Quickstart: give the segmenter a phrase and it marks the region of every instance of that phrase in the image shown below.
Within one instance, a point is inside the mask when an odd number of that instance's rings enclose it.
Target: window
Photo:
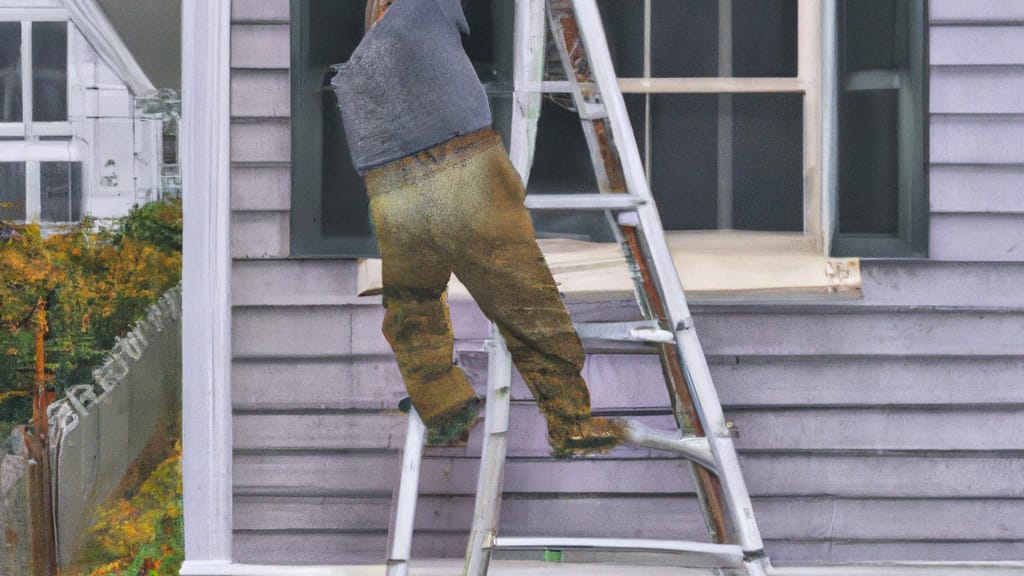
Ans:
[[[925,98],[925,0],[598,0],[617,72],[663,224],[668,232],[746,231],[800,239],[809,251],[855,256],[921,255],[925,250],[924,106]],[[345,60],[361,37],[362,0],[293,0],[293,254],[375,255],[362,183],[349,164],[340,120],[325,74],[328,65]],[[528,190],[535,194],[593,191],[596,187],[578,119],[565,100],[556,96],[544,100]],[[496,129],[507,139],[512,110],[512,0],[486,0],[464,3],[472,34],[464,42],[491,97]],[[602,216],[544,212],[533,215],[538,235],[608,241],[613,239]]]
[[[71,144],[72,129],[68,119],[68,22],[63,20],[33,22],[25,21],[0,21],[0,157],[4,160],[0,165],[0,219],[17,221],[38,220],[45,222],[67,222],[80,220],[82,212],[82,165],[77,151]]]

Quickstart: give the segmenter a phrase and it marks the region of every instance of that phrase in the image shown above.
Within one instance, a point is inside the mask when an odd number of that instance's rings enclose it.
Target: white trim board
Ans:
[[[767,576],[1019,576],[1024,573],[1024,563],[998,562],[994,563],[897,563],[859,564],[813,567],[772,567]],[[581,564],[546,562],[521,562],[496,560],[491,562],[490,576],[660,576],[667,573],[676,576],[710,576],[711,570],[653,566],[631,566],[611,564]],[[329,566],[267,565],[190,562],[186,560],[180,572],[181,576],[385,576],[388,568],[384,565]],[[409,567],[409,576],[447,576],[460,573],[463,564],[462,560],[413,560]]]
[[[186,566],[222,567],[230,564],[232,552],[232,458],[230,248],[230,0],[184,0],[183,5],[183,45],[181,149],[184,224],[182,350],[183,362],[183,460],[184,522]]]
[[[101,8],[92,0],[63,0],[64,5],[70,15],[71,20],[94,49],[137,98],[156,94],[156,89],[132,55]]]

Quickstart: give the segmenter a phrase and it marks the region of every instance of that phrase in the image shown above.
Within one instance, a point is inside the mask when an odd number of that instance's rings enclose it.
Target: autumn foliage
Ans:
[[[33,337],[37,329],[35,311],[41,299],[47,308],[46,369],[57,397],[69,386],[92,381],[91,371],[115,342],[160,295],[179,281],[181,265],[181,213],[179,201],[166,201],[137,208],[111,228],[101,228],[90,220],[44,237],[37,225],[11,226],[0,224],[0,397],[9,400],[0,404],[0,421],[21,423],[27,420],[28,403],[10,399],[26,396],[32,385],[34,356]],[[6,427],[0,425],[0,432],[6,436]]]

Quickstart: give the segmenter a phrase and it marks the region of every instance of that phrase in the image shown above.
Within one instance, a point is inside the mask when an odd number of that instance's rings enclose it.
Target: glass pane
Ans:
[[[733,102],[733,228],[741,230],[776,231],[789,231],[798,232],[803,230],[803,96],[799,94],[740,94],[732,96]]]
[[[32,24],[33,104],[33,120],[41,122],[67,120],[67,22],[36,22]]]
[[[513,0],[475,0],[471,2],[462,2],[463,7],[470,29],[470,36],[463,35],[463,44],[483,83],[490,84],[489,91],[500,89],[510,91],[512,86],[514,9]]]
[[[803,149],[802,96],[793,94],[744,94],[740,95],[655,95],[651,97],[652,132],[650,173],[653,190],[665,228],[669,230],[711,230],[719,227],[719,194],[732,194],[732,228],[744,230],[781,231],[801,231],[803,227],[803,194],[802,183]]]
[[[839,209],[841,233],[877,233],[894,235],[898,233],[899,162],[898,121],[898,92],[894,90],[849,92],[842,96],[840,103],[840,130]]]
[[[649,167],[652,189],[666,230],[707,230],[717,228],[717,159],[718,95],[651,95],[651,157]]]
[[[798,72],[798,0],[732,0],[733,27],[733,77],[796,77]]]
[[[897,67],[897,0],[857,0],[841,2],[842,16],[845,69],[849,71],[880,69],[890,70]]]
[[[0,162],[0,220],[17,221],[24,221],[26,216],[25,189],[25,163]]]
[[[599,7],[605,27],[609,48],[617,76],[622,77],[643,77],[643,51],[644,17],[642,4],[636,0],[599,0]]]
[[[77,162],[41,162],[40,170],[41,220],[45,222],[73,222],[81,219],[81,203],[82,197],[81,174],[81,164]]]
[[[22,113],[22,93],[20,48],[21,42],[21,22],[0,22],[0,122],[21,122],[23,118]]]
[[[712,77],[718,75],[718,2],[714,0],[652,0],[651,17],[651,69],[653,77]],[[635,2],[636,10],[641,10],[642,2]],[[636,42],[642,43],[642,36],[637,35]]]
[[[798,0],[732,0],[732,9],[724,14],[720,11],[723,3],[713,0],[652,0],[651,64],[653,77],[704,77],[725,76],[748,77],[795,77],[797,73],[797,32]],[[721,28],[732,29],[731,70],[719,66],[720,32]],[[642,44],[642,33],[634,32],[632,37],[635,44]],[[639,11],[640,2],[633,2],[634,11]]]

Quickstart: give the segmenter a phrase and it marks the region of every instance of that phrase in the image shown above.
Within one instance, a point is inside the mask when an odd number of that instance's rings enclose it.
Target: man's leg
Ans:
[[[383,288],[383,303],[386,309],[382,330],[394,353],[411,400],[427,427],[431,444],[455,441],[476,417],[477,399],[474,391],[461,369],[453,364],[453,336],[445,292],[451,270],[444,258],[433,246],[428,234],[423,233],[423,213],[417,210],[416,202],[423,197],[416,189],[401,189],[372,197],[370,205],[382,258]]]
[[[603,419],[591,418],[590,399],[586,383],[580,374],[584,361],[584,352],[546,262],[537,245],[530,215],[524,206],[522,184],[501,146],[496,146],[459,165],[457,174],[451,176],[452,189],[458,198],[451,206],[454,221],[446,244],[455,274],[471,293],[483,312],[499,326],[517,368],[530,389],[548,423],[550,441],[558,454],[607,450],[618,443],[621,432],[618,425]]]

